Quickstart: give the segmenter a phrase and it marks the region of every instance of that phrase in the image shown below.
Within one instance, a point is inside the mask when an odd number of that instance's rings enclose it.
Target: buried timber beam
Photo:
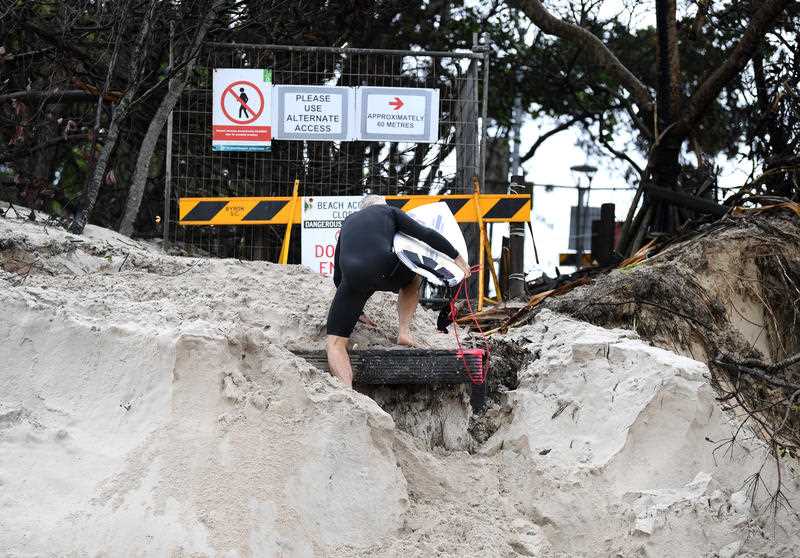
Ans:
[[[397,349],[399,350],[354,350],[349,353],[354,377],[354,383],[375,385],[428,384],[472,384],[471,402],[474,411],[478,412],[484,407],[486,395],[486,379],[487,373],[484,350],[478,349],[467,349],[461,354],[454,350]],[[321,370],[329,372],[326,351],[299,351],[294,353]]]
[[[646,186],[645,191],[654,199],[666,202],[670,204],[701,213],[714,215],[720,217],[726,214],[729,209],[712,201],[683,193],[665,188],[653,186]]]

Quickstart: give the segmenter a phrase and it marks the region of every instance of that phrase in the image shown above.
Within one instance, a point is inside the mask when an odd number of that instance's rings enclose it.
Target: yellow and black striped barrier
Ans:
[[[295,198],[291,196],[280,196],[276,197],[257,197],[179,198],[179,225],[271,225],[300,224],[302,211],[301,203],[291,203]],[[407,211],[419,206],[439,201],[446,203],[450,208],[458,222],[465,223],[525,222],[530,220],[531,206],[531,196],[523,194],[463,194],[459,195],[420,195],[386,196],[387,203]],[[476,202],[480,211],[476,211]]]

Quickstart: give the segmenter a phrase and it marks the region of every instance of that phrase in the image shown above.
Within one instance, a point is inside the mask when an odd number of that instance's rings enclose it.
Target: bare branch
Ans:
[[[680,137],[686,136],[705,115],[706,111],[715,100],[727,83],[743,70],[758,48],[765,34],[776,19],[793,0],[765,0],[759,7],[741,38],[725,62],[706,78],[691,98],[683,117],[673,132]]]
[[[642,111],[649,112],[653,111],[653,104],[650,92],[645,84],[640,81],[615,55],[601,40],[589,31],[577,25],[566,22],[552,15],[544,6],[540,0],[514,0],[514,3],[520,7],[524,13],[546,33],[570,40],[583,47],[585,55],[598,65],[600,69],[605,70],[618,80],[621,85],[630,93]],[[779,0],[785,2],[789,0]]]
[[[537,138],[537,139],[528,151],[521,157],[521,162],[525,162],[532,158],[538,149],[546,140],[559,133],[568,129],[578,122],[579,122],[586,118],[589,115],[583,114],[570,119],[560,124]]]
[[[0,161],[7,162],[27,157],[37,152],[65,143],[85,141],[90,140],[90,134],[82,133],[78,134],[72,134],[55,138],[31,147],[21,147],[10,151],[4,154],[0,152]]]

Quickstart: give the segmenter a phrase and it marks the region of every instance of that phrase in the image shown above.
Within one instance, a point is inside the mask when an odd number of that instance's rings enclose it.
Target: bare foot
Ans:
[[[417,346],[417,344],[413,337],[409,334],[400,333],[398,336],[397,343],[403,346],[413,347]]]

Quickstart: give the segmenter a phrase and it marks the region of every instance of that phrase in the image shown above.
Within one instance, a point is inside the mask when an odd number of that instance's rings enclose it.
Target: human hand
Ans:
[[[469,278],[471,274],[471,271],[469,266],[460,255],[453,262],[465,273],[465,278]]]

